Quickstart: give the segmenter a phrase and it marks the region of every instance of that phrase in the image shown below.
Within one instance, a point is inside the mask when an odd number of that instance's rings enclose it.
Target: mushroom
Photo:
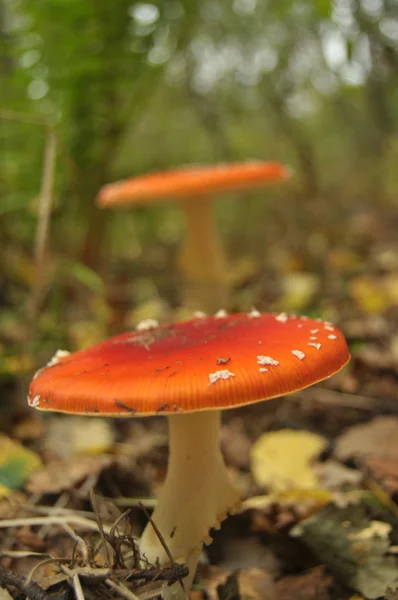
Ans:
[[[219,440],[221,410],[250,404],[300,390],[334,374],[349,361],[349,353],[343,334],[330,324],[301,317],[260,313],[253,309],[249,314],[227,314],[223,310],[212,317],[204,317],[169,325],[158,326],[152,321],[144,322],[136,331],[124,333],[85,350],[67,355],[60,355],[46,367],[38,372],[30,384],[28,402],[35,408],[75,414],[142,417],[152,415],[167,415],[169,423],[169,461],[167,475],[152,518],[161,533],[175,561],[187,563],[189,574],[184,581],[185,591],[177,584],[165,589],[166,598],[184,598],[190,589],[202,545],[210,542],[209,531],[220,523],[238,504],[240,495],[231,482],[220,451]],[[140,549],[149,561],[166,565],[169,560],[152,527],[149,523],[141,538]],[[315,328],[317,342],[312,343]]]
[[[98,204],[103,207],[121,204],[125,205],[165,201],[173,199],[178,200],[185,216],[186,224],[186,232],[185,241],[180,252],[179,265],[186,282],[185,304],[194,308],[210,311],[216,310],[220,306],[225,306],[228,302],[227,264],[224,253],[212,216],[212,196],[217,193],[246,189],[262,186],[267,183],[288,178],[288,169],[279,163],[273,162],[250,161],[241,163],[202,167],[194,166],[162,172],[148,174],[109,184],[101,188],[97,200]]]

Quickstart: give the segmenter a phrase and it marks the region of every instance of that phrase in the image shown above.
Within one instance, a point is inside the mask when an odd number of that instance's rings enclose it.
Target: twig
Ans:
[[[55,506],[44,506],[40,505],[36,506],[33,506],[29,504],[21,504],[20,507],[25,510],[33,513],[45,515],[60,515],[58,516],[66,515],[79,516],[84,518],[87,517],[94,517],[94,513],[92,511],[78,510],[67,508]]]
[[[108,586],[108,587],[115,591],[121,596],[127,600],[139,600],[139,599],[134,593],[121,583],[119,582],[117,583],[112,580],[108,578],[103,582]]]
[[[155,508],[157,503],[157,499],[148,497],[149,498],[125,497],[118,497],[116,498],[111,498],[112,502],[118,506],[123,507],[130,507],[128,508],[138,507],[142,505],[146,508],[153,509]]]
[[[91,552],[89,547],[85,540],[74,531],[66,522],[60,525],[71,537],[75,541],[77,545],[80,549],[82,557],[87,565],[90,561],[90,556]]]
[[[61,525],[66,523],[78,525],[92,531],[98,531],[98,526],[95,521],[81,517],[71,515],[69,516],[55,516],[35,517],[14,519],[2,520],[0,522],[0,527],[1,529],[13,527],[32,526],[36,526],[49,524],[54,525]],[[110,533],[110,526],[103,526],[104,533]]]
[[[27,581],[25,577],[18,575],[10,570],[4,569],[0,567],[0,586],[6,585],[15,587],[26,595],[31,600],[51,600],[50,596],[46,592],[43,588],[33,581]],[[60,600],[61,596],[60,594],[57,599]]]
[[[61,508],[67,505],[69,501],[70,496],[67,492],[63,492],[58,498],[53,508],[56,509]],[[51,526],[47,525],[42,527],[41,527],[39,531],[38,532],[38,536],[43,539],[44,539],[47,534],[49,529]],[[55,511],[53,514],[57,514]]]
[[[53,191],[55,178],[55,174],[57,150],[57,138],[54,126],[48,126],[47,131],[40,195],[39,211],[35,242],[35,265],[36,271],[32,288],[32,293],[28,305],[29,326],[28,339],[31,335],[36,323],[42,292],[44,277],[45,254],[47,243],[51,211],[53,200]]]
[[[90,494],[90,499],[95,515],[103,546],[105,551],[107,564],[110,569],[112,564],[111,560],[107,542],[105,535],[103,526],[101,518],[99,512],[94,491],[91,487]]]
[[[72,583],[74,590],[76,598],[76,600],[85,600],[85,598],[81,584],[78,574],[73,574],[72,579]]]
[[[185,565],[181,565],[175,562],[173,557],[160,531],[150,515],[142,503],[139,503],[138,505],[144,513],[147,518],[151,524],[156,534],[170,561],[172,571],[177,572],[179,568],[184,568],[189,572],[187,567]],[[176,580],[178,581],[183,591],[184,587],[183,578],[186,576],[179,575],[177,574]],[[171,582],[168,583],[171,585]]]
[[[160,531],[150,515],[149,514],[147,510],[141,502],[138,502],[138,505],[141,509],[153,528],[158,538],[170,561],[170,563],[174,568],[175,563],[172,555]]]
[[[43,552],[28,551],[16,550],[10,550],[4,549],[6,550],[0,550],[0,557],[8,557],[16,559],[20,559],[34,557],[39,558],[51,558],[50,554]]]

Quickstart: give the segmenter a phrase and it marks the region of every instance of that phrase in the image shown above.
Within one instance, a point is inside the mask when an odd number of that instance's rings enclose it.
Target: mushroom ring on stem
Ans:
[[[175,561],[187,563],[190,573],[184,581],[185,592],[177,582],[165,590],[166,597],[184,598],[191,586],[202,544],[210,542],[209,531],[220,523],[239,501],[239,493],[232,484],[219,448],[220,410],[246,405],[297,391],[330,376],[342,368],[349,360],[348,348],[341,332],[330,323],[282,314],[261,314],[253,309],[249,314],[231,314],[221,311],[212,317],[204,317],[169,325],[159,326],[152,320],[142,322],[136,331],[124,333],[85,350],[70,354],[59,352],[48,366],[38,372],[30,384],[28,402],[35,408],[76,414],[141,417],[162,414],[168,416],[170,436],[168,472],[152,517]],[[141,538],[140,549],[149,561],[166,565],[170,560],[149,523]]]

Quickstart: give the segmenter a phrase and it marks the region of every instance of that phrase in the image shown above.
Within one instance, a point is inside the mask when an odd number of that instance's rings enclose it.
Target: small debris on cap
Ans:
[[[337,336],[333,334],[329,334],[331,335],[328,335],[328,339],[334,340],[337,339]]]
[[[202,319],[206,318],[207,314],[202,311],[195,311],[194,314],[194,318],[198,319]]]
[[[258,356],[257,357],[257,363],[260,365],[268,365],[275,366],[279,365],[279,361],[274,359],[269,356],[266,356],[260,355]]]
[[[310,342],[306,345],[311,346],[315,347],[317,350],[321,349],[322,345],[321,343]]]
[[[37,408],[39,405],[40,399],[40,395],[35,395],[33,399],[30,399],[30,397],[28,397],[28,401],[29,405],[35,408]]]
[[[214,316],[217,319],[226,318],[228,315],[227,311],[225,309],[221,309],[217,311]]]
[[[55,354],[50,360],[47,364],[46,366],[49,367],[56,365],[60,360],[61,359],[69,355],[71,353],[69,352],[70,351],[58,349]]]
[[[209,385],[211,385],[215,383],[219,380],[226,380],[230,378],[231,377],[235,377],[235,373],[233,373],[227,369],[223,369],[225,370],[220,370],[209,374]]]
[[[292,350],[291,353],[298,358],[300,359],[298,360],[303,360],[305,357],[305,353],[299,350]]]
[[[278,321],[283,322],[281,323],[286,323],[288,319],[288,315],[284,312],[283,312],[279,314],[274,318]]]
[[[220,357],[222,358],[217,358],[217,364],[224,364],[228,363],[231,359],[231,357]]]
[[[248,317],[251,318],[258,318],[262,315],[261,314],[255,307],[252,307],[251,311],[248,313]]]
[[[159,325],[158,321],[157,321],[153,319],[146,319],[144,320],[143,320],[137,324],[136,329],[138,331],[146,331],[158,327]]]

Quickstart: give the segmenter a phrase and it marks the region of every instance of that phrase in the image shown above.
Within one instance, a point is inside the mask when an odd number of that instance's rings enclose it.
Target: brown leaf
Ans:
[[[229,575],[225,582],[220,584],[217,588],[218,596],[220,600],[275,600],[276,597],[274,584],[269,574],[264,570],[255,568],[235,571]]]
[[[32,550],[36,552],[44,552],[47,546],[45,541],[34,532],[30,528],[25,526],[16,532],[16,537],[27,547]]]
[[[379,416],[367,423],[353,426],[345,431],[337,440],[335,448],[335,455],[341,460],[347,460],[348,458],[357,457],[377,456],[387,459],[398,461],[398,417],[390,416]]]
[[[223,426],[221,432],[221,448],[226,461],[226,463],[239,469],[250,469],[250,451],[251,443],[247,435],[244,430],[243,421],[240,419],[234,419],[227,424]]]
[[[35,494],[54,493],[58,493],[63,490],[72,488],[90,476],[98,476],[103,469],[110,465],[112,461],[111,457],[103,455],[97,456],[76,456],[66,460],[52,462],[48,465],[37,470],[31,475],[27,485],[28,491]]]
[[[276,591],[278,600],[328,600],[333,598],[331,590],[333,582],[332,576],[325,573],[324,567],[317,567],[303,574],[288,576],[280,580],[276,584]]]
[[[368,467],[372,476],[383,485],[384,489],[391,494],[398,493],[398,462],[394,459],[375,456],[371,456],[366,458],[366,464]]]

